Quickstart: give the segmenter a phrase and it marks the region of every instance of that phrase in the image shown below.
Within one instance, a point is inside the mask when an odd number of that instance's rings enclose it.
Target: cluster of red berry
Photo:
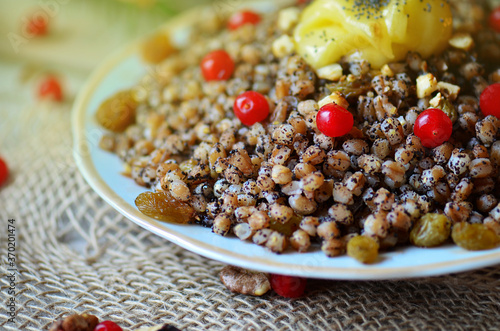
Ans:
[[[9,174],[9,170],[7,165],[5,161],[1,158],[0,159],[0,187],[7,181]]]
[[[435,108],[430,108],[421,113],[416,120],[414,127],[414,132],[421,140],[424,147],[433,148],[440,145],[451,138],[452,130],[452,123],[450,119],[442,110]],[[346,109],[338,105],[332,103],[322,106],[317,115],[316,122],[318,130],[329,137],[340,137],[350,132],[354,123],[353,115]],[[253,91],[247,91],[238,96],[234,103],[234,113],[244,125],[250,126],[266,119],[269,113],[269,105],[267,99],[260,93]],[[201,71],[206,81],[219,80],[226,80],[231,77],[235,66],[234,62],[230,55],[224,50],[216,50],[206,55],[201,62]],[[500,118],[500,84],[496,83],[485,89],[480,98],[480,105],[482,113],[486,116],[493,115]],[[228,21],[227,29],[234,30],[246,24],[257,24],[260,20],[260,16],[254,12],[246,10],[234,14]],[[495,30],[500,32],[500,6],[490,14],[490,26]]]
[[[244,125],[250,126],[267,118],[269,111],[269,105],[267,99],[260,93],[253,91],[247,91],[238,96],[234,103],[234,111],[236,115]],[[206,81],[221,80],[227,80],[232,76],[235,65],[233,60],[229,54],[223,50],[216,50],[208,54],[202,59],[201,66],[202,74]],[[261,19],[259,14],[249,10],[244,10],[233,15],[228,21],[227,28],[231,30],[235,30],[246,24],[258,24]]]
[[[438,146],[450,139],[452,132],[452,122],[448,116],[441,110],[436,108],[430,108],[421,113],[417,118],[414,127],[414,133],[421,139],[422,145],[429,148],[433,148]],[[500,83],[496,83],[487,87],[480,96],[480,109],[484,116],[492,115],[500,119]]]

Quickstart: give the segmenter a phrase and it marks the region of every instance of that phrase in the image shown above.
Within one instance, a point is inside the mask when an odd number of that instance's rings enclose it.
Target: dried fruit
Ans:
[[[156,219],[162,221],[184,224],[189,222],[193,218],[195,211],[189,204],[175,199],[169,192],[143,192],[136,198],[135,203],[138,209],[145,215]]]
[[[379,244],[373,239],[367,236],[358,235],[349,240],[347,247],[347,254],[360,262],[365,264],[372,263],[376,260],[378,256]]]
[[[38,95],[39,99],[50,99],[54,101],[63,101],[63,96],[61,84],[57,78],[52,76],[48,76],[41,81],[38,90]]]
[[[370,89],[370,81],[364,80],[358,80],[350,81],[346,80],[326,85],[329,91],[333,93],[334,92],[340,92],[344,95],[346,99],[353,98],[357,98],[358,96],[366,94]]]
[[[440,245],[446,241],[450,235],[451,227],[451,222],[445,215],[433,213],[427,213],[416,222],[410,233],[410,240],[414,245],[422,247],[432,247]]]
[[[500,111],[498,105],[500,101],[500,83],[495,83],[485,88],[480,97],[480,105],[481,111],[485,117],[489,115],[493,115],[500,119]]]
[[[171,43],[169,36],[162,32],[160,32],[153,35],[146,40],[143,44],[141,48],[141,53],[142,59],[146,62],[154,64],[158,64],[165,59],[177,50],[174,47]]]
[[[46,35],[48,31],[49,22],[49,18],[41,12],[37,12],[29,19],[27,23],[25,28],[28,33],[32,36],[34,37]]]
[[[307,282],[306,278],[291,276],[272,274],[271,277],[271,285],[274,291],[281,296],[289,298],[296,298],[302,296],[305,290]]]
[[[1,157],[0,160],[0,186],[1,186],[7,181],[9,174],[9,170],[7,165],[3,159]]]
[[[137,104],[135,100],[133,99],[131,91],[127,90],[116,93],[101,104],[96,114],[97,121],[105,128],[115,132],[123,132],[127,127],[135,122],[135,111]]]
[[[453,124],[454,123],[458,120],[458,113],[455,108],[453,104],[448,100],[443,100],[436,108],[440,109],[449,117]]]
[[[269,113],[269,105],[265,97],[261,94],[257,92],[253,91],[248,91],[241,94],[235,99],[234,106],[234,111],[236,115],[244,125],[250,126],[258,122],[260,122],[266,119]]]
[[[459,246],[467,250],[484,250],[491,249],[499,245],[500,239],[498,235],[493,231],[489,228],[483,224],[473,224],[462,222],[454,225],[451,235],[454,242]]]
[[[436,147],[449,140],[451,136],[453,125],[451,120],[445,112],[437,108],[429,108],[420,114],[417,118],[414,127],[414,134],[419,137],[423,146],[430,148]]]
[[[248,10],[244,10],[239,12],[238,12],[231,16],[228,22],[228,29],[233,30],[235,30],[246,24],[251,24],[255,25],[259,23],[261,19],[260,15],[252,11]]]
[[[497,32],[500,32],[500,6],[499,6],[495,8],[494,8],[490,14],[489,19],[489,24],[491,28]]]
[[[316,122],[318,130],[327,136],[332,137],[339,137],[349,133],[352,127],[354,122],[353,115],[349,111],[342,107],[333,103],[322,106],[317,115]]]
[[[269,228],[284,234],[289,237],[293,232],[299,228],[299,225],[302,219],[302,217],[295,215],[290,219],[290,220],[283,224],[277,220],[271,220]]]
[[[107,320],[100,323],[95,327],[94,331],[123,331],[122,328],[115,323],[111,321]]]
[[[256,272],[241,268],[232,266],[226,266],[220,271],[219,276],[222,282],[231,292],[249,295],[260,296],[266,293],[272,287],[266,274],[261,272]]]
[[[223,50],[216,50],[207,54],[202,60],[200,66],[203,76],[206,81],[221,81],[228,80],[232,76],[234,69],[235,65],[233,60],[227,52]]]

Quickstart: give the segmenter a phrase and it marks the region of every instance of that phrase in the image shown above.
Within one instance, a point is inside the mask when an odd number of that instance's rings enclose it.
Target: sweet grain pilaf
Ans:
[[[193,29],[190,46],[172,54],[160,63],[132,90],[120,95],[122,107],[127,115],[133,107],[136,122],[118,134],[107,134],[102,138],[101,147],[117,154],[123,160],[136,183],[152,189],[169,201],[163,205],[144,203],[144,196],[138,200],[138,207],[149,216],[172,221],[168,214],[176,208],[185,213],[191,221],[212,228],[217,235],[234,235],[242,240],[250,240],[279,254],[290,246],[299,252],[306,252],[317,242],[328,257],[344,254],[349,240],[359,235],[370,237],[381,250],[411,242],[417,244],[425,242],[419,235],[430,233],[440,238],[439,244],[450,239],[452,226],[462,222],[481,224],[481,230],[500,237],[500,160],[499,119],[493,116],[483,117],[479,109],[479,95],[489,84],[500,81],[500,36],[480,24],[487,12],[481,6],[462,1],[453,3],[455,35],[443,55],[424,60],[416,53],[409,53],[405,61],[386,65],[380,70],[372,70],[366,61],[342,63],[322,71],[321,79],[288,45],[290,32],[296,22],[276,13],[262,14],[260,23],[229,31],[225,27],[225,20],[210,12]],[[430,106],[442,109],[453,122],[453,133],[450,140],[432,149],[424,148],[412,129],[417,116]],[[354,113],[355,125],[347,135],[337,138],[327,137],[316,128],[316,115],[320,106],[333,101]],[[241,124],[233,112],[233,102],[238,95],[250,89],[266,96],[271,112],[266,120],[248,127]],[[225,49],[235,62],[234,74],[226,81],[203,81],[198,65],[205,54],[216,49]],[[450,225],[435,228],[421,220],[422,215],[444,214]],[[462,233],[452,238],[467,238],[461,225]],[[286,10],[294,15],[298,10],[293,8]],[[111,126],[104,120],[100,121],[106,128]],[[481,248],[492,247],[491,243],[485,243]]]

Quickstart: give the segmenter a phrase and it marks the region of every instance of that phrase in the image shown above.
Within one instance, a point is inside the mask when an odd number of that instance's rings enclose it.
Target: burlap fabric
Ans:
[[[0,189],[1,286],[0,330],[46,330],[53,321],[72,313],[92,313],[103,319],[111,319],[126,329],[169,322],[181,329],[222,329],[235,330],[271,329],[414,330],[500,330],[500,266],[459,274],[433,278],[393,281],[361,282],[313,280],[309,282],[305,297],[292,300],[271,293],[259,298],[230,293],[219,281],[218,274],[223,265],[184,250],[140,228],[113,210],[88,186],[79,173],[71,155],[70,102],[59,107],[36,103],[31,96],[31,87],[18,84],[19,71],[8,63],[0,65],[4,79],[0,96],[0,153],[9,163],[13,175],[8,184]],[[16,323],[7,322],[6,302],[9,298],[6,260],[7,222],[9,218],[16,220],[17,246]],[[73,74],[81,79],[68,83],[77,91],[86,75]]]

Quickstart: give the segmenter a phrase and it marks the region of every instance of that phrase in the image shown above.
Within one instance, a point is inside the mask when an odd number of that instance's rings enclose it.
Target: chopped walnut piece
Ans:
[[[343,70],[341,65],[336,63],[334,64],[328,65],[324,67],[318,69],[317,72],[319,78],[326,79],[333,81],[337,81],[341,78],[343,74]]]
[[[349,104],[345,98],[338,92],[333,92],[333,93],[327,96],[319,101],[318,104],[319,107],[322,107],[327,104],[333,103],[338,105],[346,109],[349,107]]]
[[[275,40],[272,45],[272,51],[275,56],[279,58],[282,58],[286,56],[291,54],[294,50],[294,44],[292,39],[287,35],[282,35],[282,36]]]
[[[427,73],[429,74],[422,75],[417,78],[417,95],[419,98],[423,98],[430,95],[433,92],[438,88],[436,79],[431,73]]]
[[[226,266],[220,271],[219,276],[222,282],[231,292],[243,294],[247,295],[260,296],[269,291],[271,287],[268,277],[265,273],[252,271],[234,266]]]
[[[83,314],[81,315],[77,314],[73,314],[68,316],[62,320],[54,322],[49,330],[50,331],[93,331],[99,322],[97,317],[93,315],[87,314]]]
[[[460,86],[445,82],[441,81],[437,83],[437,87],[439,91],[440,91],[451,101],[455,100],[457,98],[460,91]]]
[[[277,23],[278,28],[283,32],[287,32],[291,30],[297,23],[299,19],[300,15],[301,12],[299,8],[295,7],[291,7],[283,9],[279,12]]]
[[[462,32],[458,32],[451,37],[448,42],[452,47],[463,50],[468,51],[474,47],[474,41],[470,34]]]

